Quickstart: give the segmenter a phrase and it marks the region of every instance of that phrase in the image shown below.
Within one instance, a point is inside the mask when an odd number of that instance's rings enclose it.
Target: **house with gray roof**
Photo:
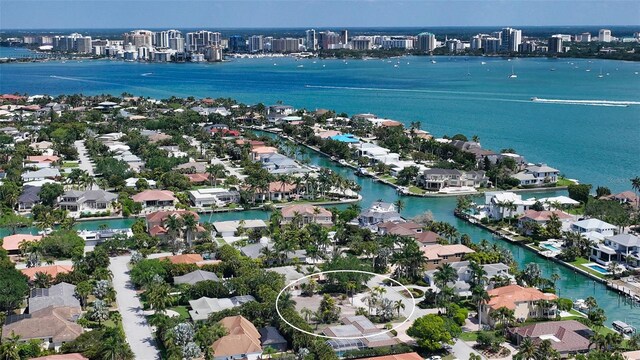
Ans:
[[[264,257],[264,249],[266,248],[271,251],[274,251],[274,243],[262,242],[250,244],[240,248],[242,254],[253,259],[256,259]],[[295,250],[295,251],[287,253],[287,257],[286,261],[289,263],[294,261],[294,260],[300,263],[305,263],[307,260],[307,255],[305,250]]]
[[[550,167],[544,163],[538,163],[540,164],[531,165],[527,166],[524,170],[513,175],[512,176],[520,181],[520,186],[528,186],[530,187],[541,186],[549,184],[556,184],[559,173],[559,170]]]
[[[454,282],[449,284],[454,290],[458,296],[470,296],[471,294],[469,282],[471,281],[472,272],[470,266],[470,261],[462,261],[458,262],[450,263],[451,267],[457,272],[457,278]],[[480,266],[485,270],[487,279],[490,279],[496,276],[505,277],[515,282],[514,276],[509,273],[509,266],[502,263],[495,263],[493,264],[484,264]],[[425,272],[424,280],[430,284],[435,284],[435,274],[437,273],[437,269],[433,269]]]
[[[640,268],[640,237],[632,234],[618,234],[618,235],[606,237],[603,243],[595,244],[591,246],[591,258],[597,262],[607,265],[612,261],[623,263],[632,268]]]
[[[18,211],[30,211],[33,206],[40,203],[40,199],[39,194],[41,187],[37,186],[24,186],[21,194],[18,198]]]
[[[193,321],[203,320],[207,320],[209,315],[214,312],[217,312],[239,306],[251,301],[255,301],[254,297],[250,295],[243,296],[237,296],[229,298],[214,298],[202,297],[196,300],[190,300],[189,303],[192,309],[189,313]]]
[[[451,169],[432,168],[424,170],[418,180],[426,190],[437,191],[445,187],[471,187],[475,188],[486,185],[489,180],[484,171],[466,171]]]
[[[361,316],[354,316],[346,317],[341,320],[343,325],[330,326],[323,330],[323,334],[338,339],[333,339],[327,340],[327,344],[340,356],[350,350],[356,350],[370,348],[393,346],[397,345],[401,343],[388,332],[384,332],[384,330],[376,327],[367,317]]]
[[[199,282],[204,281],[214,281],[219,282],[220,280],[215,273],[201,270],[197,270],[181,276],[177,276],[173,278],[175,284],[188,284],[193,285]]]
[[[385,222],[396,221],[404,221],[398,212],[396,206],[390,203],[380,202],[375,202],[366,210],[359,215],[358,221],[361,226],[370,226]]]
[[[63,282],[58,284],[54,285],[49,288],[38,288],[32,289],[28,301],[29,312],[32,313],[50,306],[81,307],[79,300],[75,295],[76,286]]]
[[[28,171],[22,174],[21,177],[24,182],[51,179],[59,178],[61,175],[58,169],[54,168],[44,168],[34,171]]]
[[[113,204],[118,198],[117,194],[108,192],[100,189],[83,191],[73,190],[65,192],[60,198],[58,204],[61,209],[69,211],[73,213],[92,213],[103,212],[111,210]]]
[[[294,160],[284,155],[276,153],[271,154],[265,154],[260,157],[261,166],[272,174],[290,174],[295,173],[308,172],[309,170],[302,167]]]
[[[287,351],[288,344],[287,341],[275,327],[271,326],[267,326],[259,329],[260,337],[261,344],[263,349],[269,347],[279,352],[283,352]]]

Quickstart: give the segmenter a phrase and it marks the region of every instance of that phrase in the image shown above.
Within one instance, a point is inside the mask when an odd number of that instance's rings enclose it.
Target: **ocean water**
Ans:
[[[615,192],[630,189],[629,179],[640,174],[640,104],[626,107],[531,102],[531,97],[568,100],[640,101],[640,63],[602,60],[533,58],[508,60],[501,58],[473,57],[405,57],[391,60],[296,60],[288,58],[239,59],[215,64],[175,64],[135,63],[107,60],[9,64],[0,64],[0,93],[61,94],[76,93],[118,95],[125,92],[158,98],[173,96],[230,97],[249,104],[282,102],[306,109],[326,108],[350,114],[368,112],[407,123],[420,120],[422,128],[436,135],[463,133],[469,136],[478,135],[483,147],[498,151],[503,148],[513,148],[532,162],[544,162],[561,170],[562,175],[589,183],[608,186]],[[24,50],[0,48],[0,57],[25,54]],[[513,71],[519,76],[514,80],[507,77]]]

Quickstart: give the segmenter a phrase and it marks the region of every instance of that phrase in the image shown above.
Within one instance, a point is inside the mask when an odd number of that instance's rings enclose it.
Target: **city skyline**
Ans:
[[[232,28],[373,27],[386,28],[395,27],[498,26],[613,26],[636,25],[640,16],[640,3],[622,0],[612,1],[502,1],[498,0],[478,1],[404,1],[394,2],[378,0],[329,1],[308,0],[294,1],[283,0],[273,1],[232,1],[221,0],[204,2],[199,0],[171,1],[153,1],[149,0],[127,1],[29,0],[25,1],[0,0],[0,30],[10,29],[135,28],[194,28],[201,27]]]

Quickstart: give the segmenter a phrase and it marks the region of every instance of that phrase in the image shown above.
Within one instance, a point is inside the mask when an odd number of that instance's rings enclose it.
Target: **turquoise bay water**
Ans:
[[[370,112],[405,122],[420,121],[423,128],[437,135],[461,133],[479,136],[484,146],[495,150],[512,146],[531,161],[545,161],[570,177],[596,184],[606,184],[616,191],[629,189],[629,178],[640,175],[640,107],[606,107],[533,103],[530,98],[639,101],[640,88],[640,64],[627,62],[574,60],[458,58],[437,57],[434,65],[429,58],[356,61],[272,59],[243,59],[221,64],[150,64],[109,61],[58,62],[0,65],[0,93],[20,92],[57,94],[72,93],[99,94],[104,93],[119,94],[126,92],[159,98],[172,96],[231,97],[247,103],[284,101],[297,107],[333,109],[350,113]],[[621,320],[640,326],[640,310],[593,280],[538,256],[532,252],[493,237],[490,233],[454,218],[455,198],[426,198],[402,197],[407,206],[402,215],[410,217],[429,210],[437,220],[450,222],[477,242],[484,238],[508,248],[522,267],[529,263],[539,263],[545,277],[558,272],[560,295],[574,299],[594,296],[605,310],[610,321]],[[376,200],[395,201],[398,197],[393,189],[367,179],[356,178],[362,187],[363,209]],[[268,212],[253,211],[202,216],[205,222],[244,218],[267,218]],[[327,159],[314,154],[308,154],[314,164],[330,167],[344,176],[355,178],[351,170],[336,166]],[[95,229],[105,221],[80,222],[78,228]],[[111,227],[131,226],[132,220],[108,221]],[[551,191],[537,196],[567,195],[565,191]],[[508,79],[513,67],[519,78]],[[606,76],[601,79],[597,77],[601,67]]]
[[[128,63],[110,60],[53,62],[0,65],[0,93],[20,92],[57,94],[70,93],[100,94],[104,93],[119,94],[126,92],[159,98],[172,96],[231,97],[247,103],[284,101],[297,107],[333,109],[351,114],[369,112],[406,122],[420,121],[423,128],[437,135],[460,133],[479,136],[484,147],[496,150],[512,147],[532,162],[545,161],[569,177],[597,185],[606,185],[615,191],[629,190],[629,178],[640,175],[640,106],[616,107],[534,103],[530,98],[595,100],[640,101],[640,64],[620,61],[539,58],[506,60],[501,58],[459,57],[435,57],[436,65],[427,57],[411,57],[402,59],[361,61],[270,59],[241,59],[215,64],[178,64]],[[512,69],[518,74],[518,79],[508,79]],[[3,48],[4,54],[15,50]],[[597,78],[601,68],[604,78]]]

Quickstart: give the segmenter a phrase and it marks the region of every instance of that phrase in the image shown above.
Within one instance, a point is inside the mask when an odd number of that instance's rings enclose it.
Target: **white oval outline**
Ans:
[[[320,338],[340,340],[354,340],[377,336],[384,334],[389,333],[405,324],[414,314],[416,307],[416,302],[414,297],[410,290],[406,286],[386,275],[360,270],[350,270],[343,269],[339,270],[333,270],[323,271],[307,275],[291,282],[282,289],[278,294],[275,305],[279,317],[287,324],[296,330],[309,335]],[[413,303],[413,307],[411,312],[407,318],[402,322],[390,329],[377,333],[354,337],[337,337],[318,334],[301,329],[295,326],[282,316],[278,304],[279,299],[284,292],[286,290],[293,285],[305,279],[318,275],[334,273],[346,273],[344,272],[353,273],[358,273],[376,276],[379,276],[397,284],[406,290],[410,296]]]

